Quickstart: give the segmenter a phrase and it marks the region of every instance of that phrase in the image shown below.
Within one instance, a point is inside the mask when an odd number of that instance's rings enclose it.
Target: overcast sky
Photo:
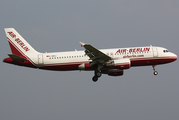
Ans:
[[[2,62],[4,58],[8,57],[7,54],[11,52],[5,35],[4,28],[11,27],[15,28],[38,52],[54,52],[80,50],[85,50],[81,48],[79,42],[89,43],[97,48],[109,48],[134,47],[151,45],[165,47],[179,56],[179,0],[137,0],[133,1],[127,0],[48,0],[0,0],[0,38],[1,42],[0,47],[1,62],[0,63],[0,119],[3,120],[114,120],[118,119],[123,120],[178,120],[179,116],[179,72],[178,74],[179,65],[178,61],[169,64],[157,66],[158,75],[154,76],[152,66],[131,68],[125,71],[124,75],[120,77],[110,77],[106,75],[102,75],[98,82],[94,83],[92,79],[94,73],[82,71],[58,72],[41,70],[23,67],[7,64]]]

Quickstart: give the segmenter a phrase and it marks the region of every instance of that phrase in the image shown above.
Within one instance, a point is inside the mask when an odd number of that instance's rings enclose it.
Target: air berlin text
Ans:
[[[137,52],[149,52],[150,50],[150,48],[132,48],[128,49],[120,49],[115,53],[125,53],[130,52],[128,53]]]
[[[16,38],[16,35],[12,32],[8,32],[11,37],[14,38],[15,38],[15,40],[26,52],[30,50],[19,38]]]

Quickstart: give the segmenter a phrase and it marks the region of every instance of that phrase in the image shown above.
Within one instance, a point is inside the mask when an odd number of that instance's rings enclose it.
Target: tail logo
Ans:
[[[19,38],[16,38],[16,35],[12,32],[8,32],[11,37],[14,38],[15,38],[15,40],[26,52],[30,50]]]

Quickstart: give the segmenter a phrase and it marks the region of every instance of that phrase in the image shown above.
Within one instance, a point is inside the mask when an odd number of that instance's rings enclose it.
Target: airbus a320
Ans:
[[[166,48],[153,46],[135,47],[125,48],[103,49],[98,49],[89,44],[87,44],[80,42],[81,46],[86,50],[82,51],[73,51],[63,52],[43,53],[37,52],[17,31],[13,28],[5,28],[5,31],[12,53],[7,55],[10,57],[4,59],[3,61],[6,63],[22,66],[47,70],[64,71],[77,70],[94,71],[94,75],[92,79],[95,83],[102,74],[106,74],[110,76],[122,76],[125,70],[129,69],[130,67],[139,66],[152,66],[154,71],[154,75],[157,75],[158,73],[156,70],[156,65],[164,64],[172,62],[177,60],[177,55],[173,53],[168,51]]]

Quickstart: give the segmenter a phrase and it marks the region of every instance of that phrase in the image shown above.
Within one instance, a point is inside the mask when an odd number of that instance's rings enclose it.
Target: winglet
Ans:
[[[82,47],[86,44],[81,42],[80,41],[81,47]]]

